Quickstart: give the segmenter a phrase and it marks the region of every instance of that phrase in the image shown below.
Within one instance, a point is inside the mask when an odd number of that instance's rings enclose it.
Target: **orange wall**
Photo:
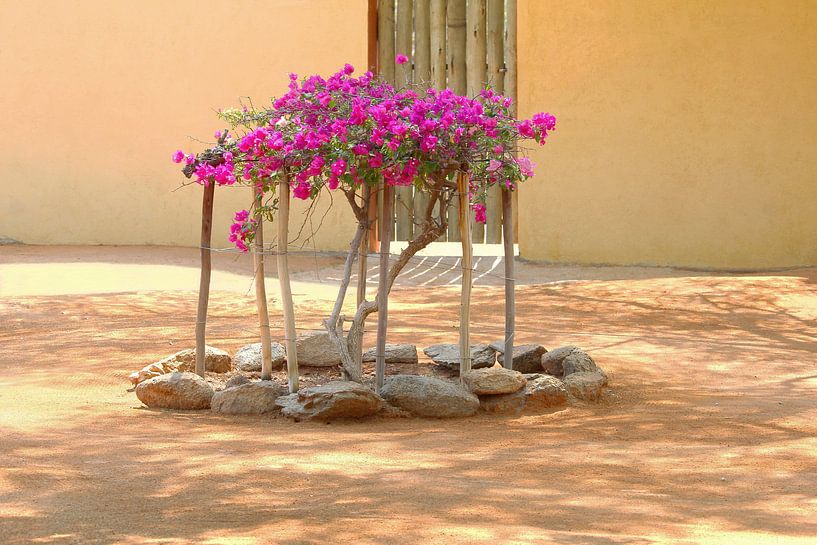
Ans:
[[[86,0],[70,2],[27,0],[23,2],[4,0],[0,2],[0,118],[0,235],[30,243],[198,245],[201,189],[197,186],[172,191],[184,180],[169,156],[177,147],[195,151],[204,147],[188,137],[210,140],[220,124],[213,110],[236,105],[240,96],[252,97],[258,104],[285,91],[288,72],[329,74],[347,62],[365,71],[367,49],[366,0],[189,1]],[[224,246],[231,211],[248,206],[249,189],[218,188],[213,243]],[[354,229],[342,206],[333,208],[315,242],[319,248],[345,249]],[[294,212],[293,223],[302,219]]]
[[[557,115],[560,126],[547,146],[532,153],[540,173],[520,191],[520,252],[527,258],[560,262],[677,265],[712,268],[753,268],[817,265],[817,2],[808,0],[519,0],[519,102],[521,115],[529,115],[543,107]]]

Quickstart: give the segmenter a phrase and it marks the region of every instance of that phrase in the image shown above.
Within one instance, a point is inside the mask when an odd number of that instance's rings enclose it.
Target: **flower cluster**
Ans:
[[[234,220],[230,229],[231,233],[229,237],[230,242],[234,243],[237,248],[245,252],[249,249],[248,243],[252,238],[255,232],[256,220],[252,219],[248,210],[242,210],[235,213]]]
[[[542,112],[527,120],[517,121],[512,115],[510,99],[487,89],[474,98],[458,95],[449,89],[441,90],[396,89],[368,72],[353,78],[354,68],[348,64],[327,79],[314,75],[300,81],[294,73],[290,75],[289,91],[265,108],[222,111],[221,116],[233,125],[236,135],[229,135],[226,131],[217,133],[218,145],[194,157],[178,151],[173,158],[175,162],[185,162],[185,173],[203,184],[229,185],[238,182],[258,184],[265,190],[273,190],[275,180],[287,179],[296,199],[314,198],[323,189],[355,190],[363,184],[374,186],[382,182],[395,186],[414,186],[420,191],[427,189],[430,177],[447,175],[457,170],[467,170],[470,182],[469,196],[477,221],[485,222],[485,200],[488,187],[499,183],[513,190],[518,183],[533,175],[533,163],[519,154],[518,142],[527,138],[543,145],[556,123],[555,116]],[[253,227],[247,211],[237,213],[231,237],[238,247],[244,249]],[[397,62],[408,62],[404,55],[398,55]]]

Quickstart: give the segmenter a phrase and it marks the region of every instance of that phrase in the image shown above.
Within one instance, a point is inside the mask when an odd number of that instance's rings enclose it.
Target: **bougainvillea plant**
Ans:
[[[196,155],[175,151],[173,161],[184,164],[184,174],[202,185],[254,184],[267,198],[257,199],[253,209],[236,212],[229,239],[240,249],[246,252],[255,231],[255,216],[273,217],[275,186],[281,179],[289,182],[294,199],[314,199],[323,191],[342,191],[352,207],[360,227],[349,254],[353,261],[360,233],[369,225],[363,205],[359,203],[362,187],[411,186],[430,196],[428,212],[418,233],[389,273],[390,284],[411,256],[445,232],[446,213],[433,217],[433,210],[447,209],[456,188],[448,179],[456,172],[467,172],[469,204],[477,221],[485,223],[487,189],[498,184],[512,190],[533,174],[533,163],[521,153],[520,141],[531,140],[544,145],[557,120],[550,113],[539,113],[521,122],[513,117],[511,100],[485,88],[477,97],[459,96],[449,89],[396,88],[368,72],[354,78],[354,68],[348,64],[327,79],[314,75],[301,80],[291,73],[288,91],[265,108],[245,107],[219,112],[232,129],[216,132],[216,145]],[[353,378],[358,378],[360,343],[365,316],[376,310],[376,302],[366,302],[357,311],[348,337],[352,355],[344,354],[344,367]],[[338,318],[335,312],[326,327],[334,336]],[[358,360],[355,365],[345,360],[349,357]]]

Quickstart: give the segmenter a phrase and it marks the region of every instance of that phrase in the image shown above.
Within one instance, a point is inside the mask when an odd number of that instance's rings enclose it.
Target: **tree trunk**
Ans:
[[[271,339],[265,282],[265,274],[263,232],[264,231],[263,218],[259,216],[255,227],[254,246],[254,273],[257,311],[259,320],[259,328],[262,356],[261,380],[271,380],[272,376],[271,347]],[[253,203],[258,207],[261,203],[260,199],[264,192],[253,184]]]
[[[199,376],[204,377],[205,371],[205,334],[211,274],[211,243],[213,208],[215,182],[210,182],[203,191],[201,237],[200,241],[201,263],[200,281],[196,327],[196,361],[195,370]]]
[[[466,372],[470,371],[471,367],[470,340],[470,306],[472,275],[472,250],[470,213],[469,201],[467,192],[468,184],[468,174],[460,172],[457,175],[457,185],[460,207],[460,231],[462,246],[462,285],[459,347],[460,351],[460,376],[462,380]]]
[[[379,276],[377,302],[378,318],[376,352],[376,388],[378,392],[382,389],[385,378],[385,347],[387,334],[388,302],[389,287],[388,283],[389,261],[392,215],[391,207],[393,187],[384,183],[384,208],[381,220],[381,239],[379,265]]]
[[[298,361],[296,343],[297,335],[295,324],[294,306],[292,297],[288,265],[288,234],[290,195],[289,177],[285,176],[279,183],[278,244],[277,262],[284,319],[286,352],[287,356],[287,369],[289,392],[294,393],[298,391]]]
[[[514,246],[513,195],[510,190],[502,188],[502,207],[504,255],[505,297],[505,331],[503,364],[505,368],[512,369],[513,351],[515,332],[515,303]]]

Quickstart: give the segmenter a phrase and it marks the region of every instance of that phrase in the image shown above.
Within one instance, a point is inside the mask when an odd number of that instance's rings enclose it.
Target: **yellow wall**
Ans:
[[[558,116],[559,126],[550,143],[532,154],[540,174],[520,191],[520,246],[522,255],[532,259],[586,263],[639,263],[721,268],[754,268],[817,264],[817,2],[788,0],[660,0],[519,0],[519,103],[522,116],[545,108]]]
[[[201,191],[197,185],[172,192],[184,179],[169,158],[174,149],[199,150],[203,147],[187,137],[209,140],[220,124],[213,110],[238,104],[239,97],[250,96],[258,103],[285,92],[288,72],[329,74],[348,62],[365,71],[367,39],[366,0],[187,1],[141,0],[85,0],[78,2],[0,0],[0,235],[35,244],[153,244],[198,245]],[[227,226],[234,210],[248,207],[248,188],[217,188],[213,244],[226,245]],[[315,241],[318,248],[345,249],[354,230],[343,205],[332,209]],[[293,228],[302,218],[295,210],[292,217]]]

